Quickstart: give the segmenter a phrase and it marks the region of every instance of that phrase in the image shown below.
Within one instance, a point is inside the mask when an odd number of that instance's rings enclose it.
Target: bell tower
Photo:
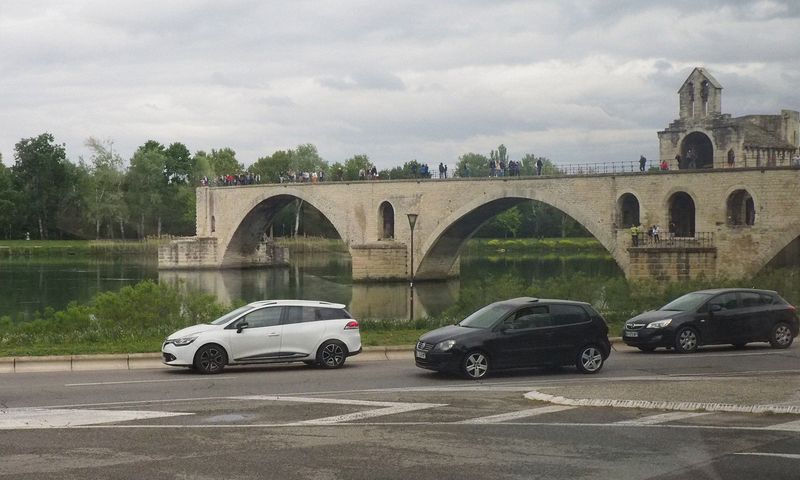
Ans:
[[[722,87],[716,79],[712,76],[703,68],[698,67],[694,69],[678,91],[679,95],[679,111],[681,120],[701,120],[707,118],[721,115],[721,93]]]

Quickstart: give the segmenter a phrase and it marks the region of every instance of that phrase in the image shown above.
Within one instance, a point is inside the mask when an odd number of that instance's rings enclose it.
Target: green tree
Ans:
[[[208,158],[211,171],[213,172],[213,177],[218,177],[221,175],[237,175],[245,170],[243,165],[237,160],[235,151],[230,148],[226,147],[219,150],[212,149],[211,153]]]
[[[60,203],[64,196],[66,188],[66,166],[67,162],[64,144],[56,144],[53,135],[48,133],[44,133],[39,136],[23,139],[15,145],[15,164],[12,168],[15,186],[20,191],[21,197],[18,206],[22,211],[23,207],[27,218],[23,225],[26,230],[31,229],[38,231],[40,239],[48,239],[53,232],[51,223],[54,213],[58,212]]]
[[[180,142],[176,142],[169,145],[164,152],[166,156],[165,175],[170,183],[197,183],[200,178],[193,178],[196,171],[193,158],[188,148]]]
[[[497,215],[492,221],[502,230],[505,238],[510,233],[513,238],[516,238],[522,224],[522,215],[517,207],[515,206]]]
[[[138,217],[138,226],[137,230],[139,238],[144,238],[146,234],[146,221],[155,219],[157,223],[157,233],[160,237],[162,214],[166,208],[165,197],[167,182],[165,171],[167,159],[163,145],[153,141],[148,141],[137,149],[132,158],[125,178],[127,206],[130,212]]]
[[[19,228],[15,226],[18,225],[24,220],[19,216],[19,210],[17,206],[20,202],[18,193],[14,186],[12,171],[2,164],[2,158],[0,155],[0,237],[9,239],[19,234]]]
[[[380,171],[380,177],[390,179],[407,179],[418,178],[421,165],[417,160],[412,160],[407,162],[406,162],[401,166],[386,170]]]
[[[120,155],[113,152],[113,142],[109,141],[104,142],[91,137],[84,143],[92,152],[89,160],[90,164],[84,166],[88,172],[82,193],[86,209],[86,216],[93,221],[95,238],[99,239],[102,224],[106,224],[108,228],[108,235],[113,238],[113,222],[118,222],[120,229],[120,234],[124,239],[124,227],[125,205],[122,188],[124,178],[123,167],[123,160]]]
[[[371,164],[369,158],[366,154],[359,154],[345,160],[343,170],[343,180],[359,180],[359,173],[362,169],[366,173],[371,168]]]
[[[460,176],[465,177],[487,177],[490,175],[489,164],[489,158],[480,154],[470,152],[460,156],[456,167]]]
[[[293,169],[293,160],[292,151],[285,151],[279,150],[268,156],[262,157],[248,167],[248,171],[256,175],[260,175],[262,183],[268,183],[272,182],[276,183],[280,182],[282,177],[285,178],[289,171]]]

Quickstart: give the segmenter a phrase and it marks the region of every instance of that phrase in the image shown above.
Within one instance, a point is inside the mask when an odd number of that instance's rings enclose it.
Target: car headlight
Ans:
[[[191,343],[199,336],[195,335],[194,336],[190,336],[178,338],[177,339],[167,340],[167,343],[171,343],[175,345],[176,346],[183,346],[191,344]]]
[[[446,352],[452,349],[456,343],[455,340],[445,340],[447,341],[440,342],[435,345],[434,350],[435,351]]]
[[[667,326],[671,323],[672,319],[665,319],[663,320],[655,321],[648,324],[645,328],[655,329],[662,328],[666,327]]]

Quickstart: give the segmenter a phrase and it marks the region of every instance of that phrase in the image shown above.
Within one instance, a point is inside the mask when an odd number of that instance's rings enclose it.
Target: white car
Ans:
[[[251,303],[230,312],[208,324],[200,324],[180,330],[168,336],[162,346],[162,360],[165,365],[191,367],[202,373],[220,373],[226,365],[261,363],[298,362],[330,368],[339,368],[344,364],[346,357],[361,353],[361,342],[359,325],[346,310],[344,305],[319,301],[295,300],[265,300]]]

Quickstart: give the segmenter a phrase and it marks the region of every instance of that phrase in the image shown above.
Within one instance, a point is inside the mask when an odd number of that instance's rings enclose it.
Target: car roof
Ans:
[[[277,300],[265,300],[249,303],[248,306],[254,307],[271,306],[306,306],[313,307],[340,308],[345,308],[345,304],[333,303],[324,301],[291,299],[281,299]]]
[[[762,289],[746,288],[720,288],[716,289],[709,289],[696,291],[690,293],[696,293],[716,295],[717,294],[733,292],[749,292],[770,294],[774,295],[778,295],[777,291],[771,290]]]
[[[561,304],[584,305],[589,305],[588,303],[580,301],[557,299],[543,299],[531,297],[520,297],[501,301],[496,303],[504,304],[515,307],[520,307],[525,305],[538,304]]]

